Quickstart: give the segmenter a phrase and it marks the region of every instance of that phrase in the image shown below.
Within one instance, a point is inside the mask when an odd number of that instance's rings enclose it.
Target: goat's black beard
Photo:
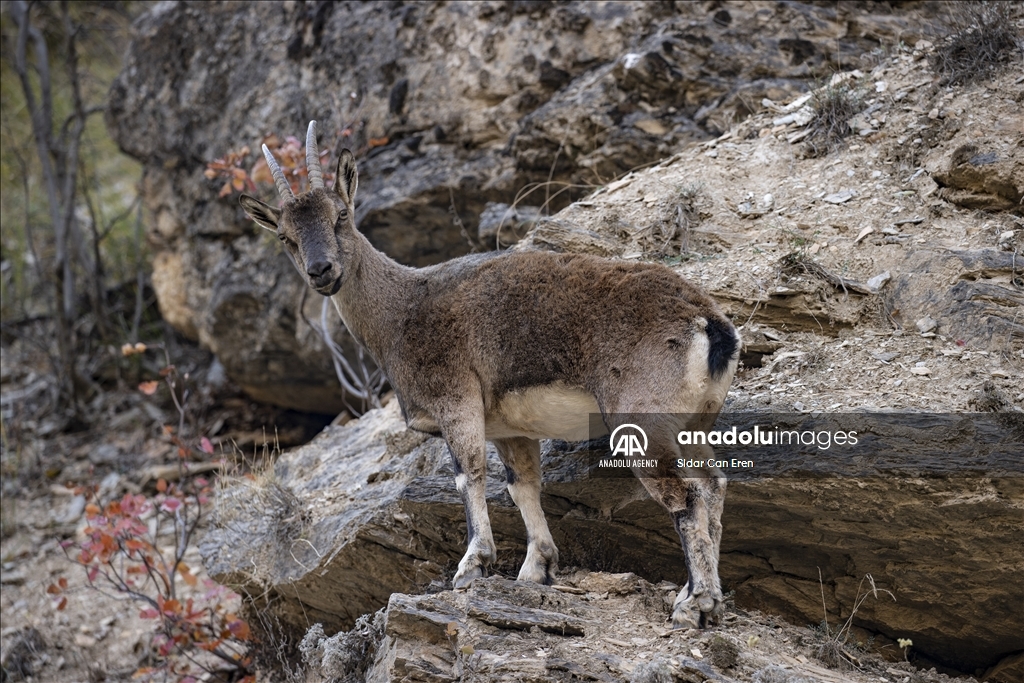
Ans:
[[[314,288],[318,293],[326,297],[330,297],[336,294],[341,288],[341,279],[339,276],[333,283],[326,287],[320,288]]]

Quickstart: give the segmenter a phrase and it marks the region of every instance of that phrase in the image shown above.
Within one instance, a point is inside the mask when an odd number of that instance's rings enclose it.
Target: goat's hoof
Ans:
[[[484,573],[482,567],[478,565],[473,566],[465,569],[460,569],[453,579],[453,585],[455,589],[466,589],[472,584],[475,579],[482,578]]]
[[[559,557],[557,548],[550,542],[542,542],[529,545],[525,560],[517,577],[517,581],[527,581],[544,585],[553,585]]]
[[[557,569],[556,563],[548,561],[544,561],[533,563],[524,563],[517,577],[517,581],[526,581],[544,585],[550,585],[554,583],[554,575]]]
[[[672,617],[673,629],[694,628],[705,628],[719,623],[724,611],[724,600],[719,591],[714,594],[708,592],[692,595],[688,595],[687,587],[683,587],[675,602]]]

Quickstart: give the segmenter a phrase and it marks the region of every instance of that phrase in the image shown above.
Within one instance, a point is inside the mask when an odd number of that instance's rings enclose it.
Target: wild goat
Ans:
[[[278,209],[244,194],[239,203],[253,220],[276,233],[315,290],[332,300],[345,326],[387,374],[409,427],[442,436],[448,444],[467,517],[468,547],[454,578],[455,588],[467,587],[496,557],[485,497],[485,440],[491,440],[506,468],[509,494],[522,513],[529,543],[518,579],[550,584],[559,557],[541,507],[540,438],[587,440],[590,414],[600,413],[609,431],[626,422],[624,415],[676,414],[686,429],[709,429],[722,406],[737,366],[739,339],[734,327],[708,295],[662,265],[535,251],[473,254],[419,270],[402,266],[374,248],[356,228],[354,202],[357,186],[356,163],[347,148],[340,153],[334,190],[325,189],[317,148],[315,120],[306,132],[309,191],[296,197],[267,146],[262,149],[284,202]],[[709,460],[709,446],[680,447],[671,421],[643,422],[657,466],[632,468],[652,497],[668,509],[682,543],[689,580],[674,604],[673,621],[676,626],[700,627],[720,616],[722,605],[718,561],[726,480],[719,469],[671,469],[678,456]]]

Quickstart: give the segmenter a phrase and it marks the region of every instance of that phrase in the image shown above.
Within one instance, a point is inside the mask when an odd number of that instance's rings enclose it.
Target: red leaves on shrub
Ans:
[[[192,589],[199,586],[199,580],[182,558],[192,539],[210,484],[204,479],[196,479],[184,489],[161,478],[156,484],[157,494],[151,498],[141,494],[128,494],[102,505],[91,501],[86,507],[86,523],[80,541],[62,544],[69,558],[84,568],[89,586],[121,593],[145,604],[138,614],[141,618],[154,621],[154,646],[161,661],[158,667],[138,670],[137,677],[161,672],[173,674],[178,681],[199,680],[187,674],[188,667],[197,665],[196,652],[212,652],[221,662],[234,662],[239,674],[248,674],[251,661],[245,644],[251,637],[249,625],[226,607],[238,597],[233,592],[208,580],[203,583],[207,590],[203,595],[179,596],[179,581]],[[67,606],[67,579],[63,577],[46,588],[61,610]],[[173,535],[173,543],[157,541],[160,533]],[[91,497],[96,489],[83,489]]]
[[[257,192],[257,183],[271,189],[276,184],[263,154],[257,153],[255,162],[248,172],[245,168],[245,161],[253,153],[248,146],[243,146],[239,151],[228,151],[226,156],[208,163],[203,175],[210,180],[221,178],[225,181],[217,195],[223,198],[235,192]],[[307,174],[304,142],[293,136],[281,137],[273,133],[264,137],[261,144],[265,144],[274,156],[293,192],[297,194],[307,189]],[[336,145],[321,140],[320,162],[323,170],[324,181],[329,186],[333,181],[333,163],[331,151]],[[388,144],[389,138],[371,138],[367,148]],[[351,137],[352,131],[349,126],[341,132],[341,137]]]

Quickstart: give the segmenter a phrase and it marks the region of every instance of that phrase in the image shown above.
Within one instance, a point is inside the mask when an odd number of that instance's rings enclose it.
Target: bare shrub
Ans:
[[[753,683],[812,683],[811,679],[797,674],[781,666],[773,664],[758,670],[753,673]]]
[[[734,667],[737,663],[739,658],[739,647],[731,640],[720,635],[716,634],[708,647],[712,664],[719,669],[726,669]]]
[[[886,593],[895,603],[896,598],[890,591],[878,588],[871,574],[865,574],[860,583],[851,613],[847,619],[837,630],[833,630],[828,623],[824,600],[824,590],[819,571],[819,584],[822,590],[822,600],[825,617],[822,622],[820,630],[822,641],[815,655],[820,661],[830,668],[840,670],[847,670],[861,667],[860,659],[850,652],[851,646],[850,639],[852,632],[853,621],[864,602],[869,597],[873,597],[877,600],[880,593]],[[867,590],[862,590],[866,581],[868,585]]]
[[[931,58],[931,66],[941,77],[941,85],[957,85],[982,78],[992,72],[1002,64],[1012,52],[1020,50],[1011,10],[1013,3],[993,2],[952,2],[949,9],[951,32],[940,42]]]
[[[672,674],[671,669],[668,663],[665,659],[659,657],[649,662],[641,662],[632,672],[629,679],[629,683],[671,683],[676,680]]]
[[[848,121],[863,109],[863,94],[847,80],[838,81],[834,78],[826,87],[815,89],[810,102],[814,116],[808,125],[810,130],[805,146],[811,156],[821,156],[837,149],[842,140],[853,131]]]
[[[372,662],[383,636],[385,618],[385,609],[372,614],[365,614],[358,619],[351,630],[327,638],[321,624],[316,624],[309,629],[299,646],[305,665],[326,679],[343,683],[353,683],[364,680],[365,674]]]

